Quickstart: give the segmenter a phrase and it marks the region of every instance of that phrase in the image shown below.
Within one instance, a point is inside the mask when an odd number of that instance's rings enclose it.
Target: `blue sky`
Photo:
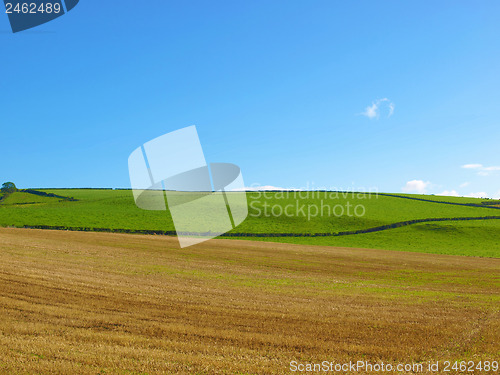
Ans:
[[[500,196],[499,108],[500,2],[440,1],[354,1],[173,1],[153,0],[149,2],[82,0],[69,14],[34,29],[12,35],[6,14],[0,16],[1,69],[0,114],[2,161],[0,168],[0,181],[15,181],[19,187],[130,187],[126,160],[131,152],[143,143],[168,132],[195,124],[208,162],[233,162],[241,167],[245,183],[283,187],[322,187],[344,189],[377,188],[381,191],[472,194]]]

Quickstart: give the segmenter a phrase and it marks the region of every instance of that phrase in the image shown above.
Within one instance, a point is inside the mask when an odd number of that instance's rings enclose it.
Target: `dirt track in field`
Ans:
[[[230,240],[212,240],[194,247],[180,249],[174,237],[0,228],[0,373],[133,374],[137,373],[196,374],[287,374],[292,360],[300,363],[330,361],[341,363],[360,360],[397,364],[435,360],[499,360],[500,344],[500,260],[361,249],[324,247]]]

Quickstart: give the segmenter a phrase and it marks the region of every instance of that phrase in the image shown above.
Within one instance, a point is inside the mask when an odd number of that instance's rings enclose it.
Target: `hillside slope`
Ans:
[[[265,193],[247,193],[250,214],[243,223],[228,234],[247,239],[263,240],[257,236],[266,236],[266,240],[285,242],[348,246],[496,257],[500,255],[500,220],[457,222],[453,221],[413,224],[409,227],[392,229],[383,232],[359,234],[340,237],[330,237],[342,232],[358,231],[388,226],[407,221],[437,219],[500,217],[500,211],[497,207],[484,205],[481,199],[422,196],[319,192],[269,192]],[[43,191],[61,197],[74,197],[78,201],[23,195],[17,192],[0,204],[0,226],[32,227],[83,230],[104,230],[108,231],[176,233],[169,211],[144,211],[135,206],[131,190],[64,189]],[[324,207],[324,214],[310,215],[310,207]],[[352,214],[356,207],[362,207],[363,216],[357,216]],[[37,204],[14,204],[25,203],[32,199],[38,199]],[[328,237],[307,237],[318,233]],[[334,215],[342,210],[344,215]],[[347,211],[351,207],[351,216]]]

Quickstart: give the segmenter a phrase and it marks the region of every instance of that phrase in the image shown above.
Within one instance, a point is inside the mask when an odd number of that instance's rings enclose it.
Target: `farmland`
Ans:
[[[409,195],[396,195],[322,192],[275,192],[257,193],[247,193],[249,208],[249,216],[244,222],[227,235],[250,234],[238,238],[290,243],[371,248],[423,252],[440,254],[500,257],[500,219],[428,222],[414,224],[371,233],[337,236],[307,237],[316,233],[331,234],[348,231],[358,231],[413,220],[453,218],[474,218],[500,216],[498,207],[485,205],[482,199]],[[174,227],[169,211],[147,211],[136,208],[130,190],[64,189],[57,190],[51,189],[44,192],[62,197],[73,197],[77,201],[70,201],[54,197],[39,196],[22,192],[13,193],[0,202],[0,226],[29,227],[35,226],[93,230],[174,232]],[[307,207],[322,207],[330,209],[330,214],[311,215]],[[362,205],[364,216],[349,215],[346,208],[350,204],[352,210]],[[345,211],[343,215],[332,214],[337,207]]]
[[[371,248],[442,254],[491,257],[500,258],[500,222],[496,220],[486,220],[484,221],[468,221],[452,222],[424,223],[377,232],[358,235],[331,237],[287,237],[251,238],[255,240],[301,244],[310,244],[334,246]]]
[[[200,374],[287,374],[292,360],[301,363],[331,361],[342,363],[359,360],[394,364],[465,360],[481,361],[498,359],[500,330],[499,297],[500,260],[483,258],[233,240],[212,240],[192,248],[180,249],[174,237],[158,236],[0,228],[0,373],[150,374],[159,373]]]

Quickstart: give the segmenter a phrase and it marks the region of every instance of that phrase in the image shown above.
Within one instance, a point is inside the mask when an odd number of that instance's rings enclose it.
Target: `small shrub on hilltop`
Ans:
[[[2,193],[12,193],[18,191],[17,187],[16,186],[13,182],[5,182],[4,184],[3,182],[1,189],[0,189]]]

